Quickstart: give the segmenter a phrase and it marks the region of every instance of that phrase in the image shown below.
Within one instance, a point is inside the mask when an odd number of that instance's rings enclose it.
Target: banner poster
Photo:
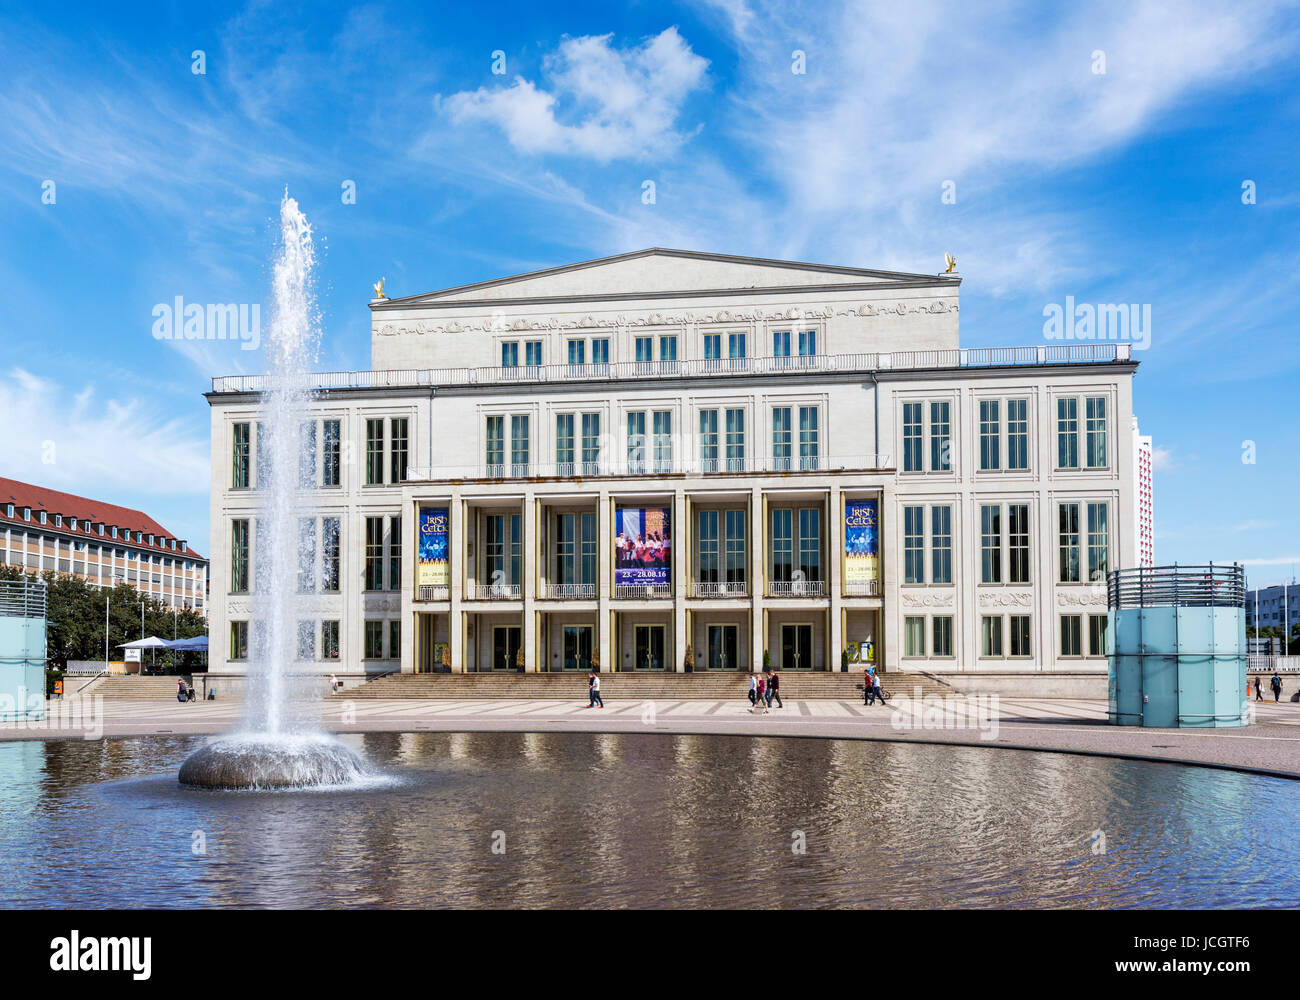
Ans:
[[[615,586],[669,585],[671,581],[671,553],[670,510],[666,507],[636,508],[616,508],[616,535],[614,540]]]
[[[421,507],[419,519],[417,574],[416,586],[449,586],[449,509],[444,507],[430,508]]]
[[[877,500],[850,500],[845,502],[844,521],[845,556],[845,582],[849,584],[864,583],[877,580],[879,556],[878,547],[878,533]]]

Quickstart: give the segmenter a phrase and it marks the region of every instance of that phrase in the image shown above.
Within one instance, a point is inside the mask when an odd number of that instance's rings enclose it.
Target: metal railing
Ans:
[[[1300,672],[1300,655],[1260,655],[1252,654],[1247,656],[1247,670],[1255,672],[1280,673]]]
[[[877,596],[879,593],[879,581],[875,580],[866,581],[846,582],[844,585],[844,594],[850,596]]]
[[[566,479],[599,476],[713,475],[721,473],[765,474],[770,473],[797,475],[801,473],[870,470],[891,468],[892,454],[861,454],[805,458],[759,455],[740,458],[699,458],[697,449],[681,448],[674,451],[690,451],[689,456],[675,453],[672,457],[640,461],[635,457],[628,459],[611,443],[598,462],[537,462],[526,465],[512,465],[508,463],[482,463],[408,468],[405,483],[457,479],[559,478]]]
[[[669,599],[673,596],[671,584],[656,584],[654,585],[616,585],[614,595],[615,599]]]
[[[595,599],[597,595],[597,585],[593,583],[553,583],[544,580],[539,587],[539,599],[566,600]]]
[[[820,373],[864,373],[885,370],[1108,363],[1131,361],[1131,345],[1126,343],[1083,344],[824,355],[706,359],[654,362],[635,361],[602,364],[468,367],[310,373],[284,378],[284,387],[314,390],[441,387],[716,376],[751,376],[797,372]],[[267,392],[278,384],[271,375],[216,376],[212,381],[213,393]]]
[[[818,580],[791,580],[789,581],[769,581],[767,587],[769,597],[823,597],[826,593],[826,586],[824,581]]]
[[[419,585],[416,589],[416,600],[420,602],[441,601],[446,601],[450,599],[450,590],[449,586],[443,585]]]
[[[1222,607],[1245,608],[1245,570],[1241,565],[1198,565],[1182,566],[1176,564],[1172,566],[1126,569],[1111,571],[1107,576],[1108,607],[1112,609],[1150,607]]]
[[[522,584],[499,584],[471,584],[467,589],[467,600],[490,601],[496,600],[503,601],[520,600],[522,596]]]
[[[689,596],[695,598],[739,598],[747,597],[749,592],[748,582],[742,581],[706,582],[697,581],[692,581],[688,587]]]
[[[45,580],[0,580],[0,615],[31,618],[45,618],[47,611],[47,585]]]

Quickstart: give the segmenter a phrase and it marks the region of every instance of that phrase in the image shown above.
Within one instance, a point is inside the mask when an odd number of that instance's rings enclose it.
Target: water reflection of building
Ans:
[[[372,371],[316,375],[319,391],[301,431],[303,594],[299,657],[320,669],[497,671],[684,670],[689,649],[697,670],[757,669],[765,659],[785,670],[837,669],[842,655],[895,668],[1104,670],[1106,569],[1137,562],[1131,386],[1135,365],[1123,343],[959,349],[958,278],[654,250],[372,304]],[[255,604],[259,376],[213,380],[213,670],[243,670]]]

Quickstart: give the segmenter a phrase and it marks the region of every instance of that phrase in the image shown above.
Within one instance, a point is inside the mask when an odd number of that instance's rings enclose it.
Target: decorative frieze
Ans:
[[[954,595],[952,591],[929,592],[914,592],[904,590],[902,594],[901,601],[904,607],[919,608],[951,608],[954,603]]]

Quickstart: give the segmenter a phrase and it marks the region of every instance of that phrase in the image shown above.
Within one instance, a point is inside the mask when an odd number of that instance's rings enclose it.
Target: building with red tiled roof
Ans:
[[[142,511],[10,479],[0,478],[0,564],[19,566],[35,572],[52,571],[76,575],[106,588],[123,581],[173,607],[189,607],[206,614],[207,559]]]

